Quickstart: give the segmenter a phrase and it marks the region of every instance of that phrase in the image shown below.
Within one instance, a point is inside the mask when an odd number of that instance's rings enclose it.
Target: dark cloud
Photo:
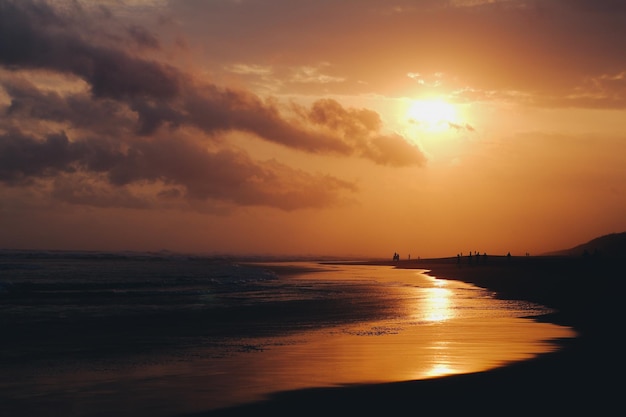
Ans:
[[[128,35],[140,46],[147,48],[156,49],[160,49],[160,42],[154,35],[144,28],[140,26],[136,25],[132,25],[127,28]]]
[[[105,181],[94,180],[94,176],[76,175],[69,176],[65,175],[55,177],[50,194],[53,199],[69,204],[105,208],[120,208],[141,209],[156,208],[157,205],[151,196],[139,195],[124,187],[114,187]]]
[[[252,133],[266,140],[300,150],[317,153],[334,153],[342,155],[349,155],[354,151],[335,134],[331,131],[324,134],[308,128],[304,125],[287,120],[282,114],[277,105],[262,101],[259,97],[241,90],[223,89],[213,85],[196,87],[190,86],[190,91],[183,98],[183,102],[180,107],[186,116],[186,122],[193,124],[208,133],[221,132],[231,130],[238,130]]]
[[[94,174],[99,182],[103,181],[123,193],[129,193],[127,186],[149,184],[156,186],[156,196],[173,198],[179,192],[177,186],[184,191],[184,198],[191,200],[213,200],[224,201],[239,205],[259,205],[291,210],[309,207],[323,207],[339,203],[339,194],[344,191],[351,192],[357,190],[354,185],[329,176],[312,175],[300,170],[293,169],[274,161],[263,162],[253,161],[244,151],[226,150],[210,152],[194,141],[177,139],[154,139],[129,143],[117,143],[110,140],[97,139],[69,141],[65,134],[51,135],[42,140],[15,132],[0,136],[0,181],[10,185],[26,184],[38,179],[55,178],[67,173]],[[63,181],[56,188],[54,196],[69,202],[87,204],[101,186],[97,186],[92,182]],[[111,205],[114,201],[130,201],[130,198],[111,199],[108,192],[100,198],[94,198],[91,204],[102,205],[105,200]],[[148,204],[135,197],[132,207],[138,207]]]
[[[71,166],[75,159],[72,148],[65,134],[56,134],[48,136],[45,140],[41,141],[22,135],[18,132],[14,132],[0,136],[0,181],[12,184],[17,184],[29,180],[33,177],[43,177],[53,175],[60,171],[65,172],[71,172],[75,169]]]
[[[407,142],[405,138],[396,134],[385,135],[381,134],[382,122],[378,113],[367,109],[347,109],[341,106],[337,101],[329,99],[315,101],[308,113],[309,120],[318,125],[329,128],[342,134],[345,140],[362,156],[384,165],[401,166],[420,165],[425,163],[426,159],[418,147]]]
[[[42,139],[33,137],[18,131],[11,131],[0,136],[0,181],[14,185],[26,182],[39,178],[53,177],[59,173],[68,173],[89,171],[96,173],[108,173],[112,177],[113,173],[138,151],[126,145],[109,139],[78,140],[70,141],[65,133],[50,134]]]
[[[311,121],[317,124],[331,128],[342,132],[349,136],[359,137],[373,131],[379,131],[382,126],[382,122],[377,112],[366,109],[345,109],[336,100],[328,99],[323,99],[315,102],[312,106],[308,116]]]
[[[393,134],[394,135],[376,136],[372,137],[367,146],[362,149],[362,153],[373,160],[381,164],[399,166],[407,166],[414,165],[417,160],[421,164],[426,163],[426,159],[416,146],[409,144],[401,135]]]
[[[130,207],[148,207],[150,199],[134,198],[129,188],[144,183],[156,187],[151,199],[215,200],[240,205],[263,205],[289,210],[307,207],[321,207],[337,203],[343,193],[356,191],[353,184],[328,176],[313,175],[275,161],[255,161],[248,154],[230,146],[223,137],[228,132],[248,132],[261,139],[303,152],[367,158],[376,163],[395,166],[420,165],[425,161],[422,152],[399,135],[385,135],[378,113],[364,109],[346,109],[333,100],[318,101],[309,109],[266,100],[246,90],[222,87],[203,81],[177,67],[142,55],[146,51],[159,51],[160,41],[146,28],[135,24],[121,25],[127,29],[114,34],[107,32],[87,10],[70,1],[63,9],[53,7],[53,3],[31,0],[18,1],[0,0],[0,65],[6,69],[0,73],[0,83],[9,100],[0,127],[0,181],[15,186],[58,176],[54,197],[74,204],[115,205]],[[115,18],[108,8],[95,8],[98,18],[109,21]],[[44,86],[37,79],[51,74],[58,78]],[[193,139],[180,133],[190,128],[202,132]],[[116,199],[112,190],[124,190],[128,195]],[[93,175],[100,187],[84,179],[83,175]],[[219,149],[207,150],[206,140],[212,141]]]
[[[0,40],[0,62],[11,68],[31,68],[69,73],[78,76],[87,82],[95,99],[113,99],[125,104],[138,114],[139,122],[138,131],[143,134],[151,134],[164,123],[175,128],[185,124],[197,126],[210,134],[233,130],[250,132],[266,140],[304,151],[320,153],[329,152],[344,155],[354,154],[355,150],[331,129],[323,134],[302,124],[295,124],[287,120],[276,105],[265,102],[255,95],[244,91],[218,87],[214,85],[195,82],[192,77],[169,65],[135,56],[120,48],[101,46],[94,42],[86,42],[83,37],[61,25],[62,20],[48,7],[42,15],[50,16],[49,24],[35,27],[29,20],[33,7],[19,7],[14,2],[3,2],[3,19],[22,21],[23,25],[6,25]],[[415,158],[414,163],[420,163],[422,158]],[[35,3],[23,2],[29,6]],[[388,161],[393,162],[391,155]]]
[[[9,68],[15,69],[26,68],[50,70],[75,74],[89,83],[95,96],[121,99],[130,96],[143,96],[167,99],[178,94],[180,73],[172,67],[155,61],[147,60],[132,56],[122,50],[91,43],[66,18],[56,13],[54,9],[41,2],[32,2],[27,0],[18,2],[6,1],[0,2],[0,63]]]
[[[29,130],[35,130],[35,123],[49,121],[65,124],[75,129],[85,129],[105,136],[120,135],[133,130],[136,126],[136,118],[115,100],[105,99],[94,100],[87,92],[68,93],[62,94],[53,90],[43,91],[25,78],[12,73],[0,74],[0,83],[12,101],[6,109],[6,122],[11,121],[29,126]],[[72,83],[69,79],[65,82]]]

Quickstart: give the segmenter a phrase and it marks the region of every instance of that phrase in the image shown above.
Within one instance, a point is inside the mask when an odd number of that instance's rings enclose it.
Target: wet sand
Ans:
[[[430,270],[430,275],[440,278],[463,281],[495,291],[500,298],[533,301],[558,311],[535,319],[573,327],[579,334],[578,338],[564,340],[560,350],[490,371],[416,381],[331,388],[310,389],[278,393],[266,401],[192,415],[197,416],[274,415],[340,415],[373,414],[396,415],[410,413],[418,414],[435,412],[441,415],[464,414],[499,415],[565,415],[570,413],[600,415],[616,414],[623,408],[620,378],[623,367],[623,354],[621,350],[621,330],[623,326],[623,315],[621,306],[626,268],[623,260],[592,258],[516,257],[511,258],[491,256],[479,262],[453,258],[393,262],[389,261],[368,262],[379,265],[394,265],[400,268],[417,268]]]

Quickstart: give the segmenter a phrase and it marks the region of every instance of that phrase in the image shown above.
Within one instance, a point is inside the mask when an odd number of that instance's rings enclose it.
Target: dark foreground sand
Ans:
[[[625,260],[594,258],[512,257],[491,257],[477,264],[475,258],[470,266],[467,257],[457,264],[457,258],[391,262],[371,262],[377,264],[393,264],[398,267],[429,269],[432,276],[469,282],[494,291],[502,298],[529,300],[556,309],[556,313],[538,319],[574,327],[581,337],[563,342],[563,349],[529,360],[491,371],[426,380],[385,384],[303,390],[276,394],[267,401],[192,415],[196,416],[279,415],[429,415],[550,415],[624,415],[626,398],[623,392],[623,351],[621,341],[624,324],[621,303],[626,273]]]

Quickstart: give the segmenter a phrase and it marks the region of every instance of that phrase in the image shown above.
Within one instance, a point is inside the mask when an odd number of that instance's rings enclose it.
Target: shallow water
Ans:
[[[100,415],[165,416],[205,410],[256,400],[273,392],[312,387],[431,378],[442,375],[482,371],[556,349],[555,339],[576,336],[571,329],[528,319],[550,311],[532,303],[498,300],[488,291],[460,282],[436,279],[418,270],[344,264],[279,263],[288,274],[272,274],[277,264],[249,265],[181,259],[107,259],[58,259],[6,260],[2,264],[2,331],[16,340],[3,348],[5,370],[0,378],[0,389],[5,395],[4,408],[13,415],[37,415],[96,416]],[[27,336],[19,335],[15,323],[32,332]]]

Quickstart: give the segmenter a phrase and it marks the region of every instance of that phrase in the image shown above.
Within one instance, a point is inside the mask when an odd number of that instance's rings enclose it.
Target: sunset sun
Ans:
[[[406,117],[410,123],[417,125],[420,129],[430,131],[442,131],[448,129],[452,123],[456,125],[458,117],[456,108],[451,104],[441,99],[430,99],[428,100],[415,100],[410,103],[406,111]]]

